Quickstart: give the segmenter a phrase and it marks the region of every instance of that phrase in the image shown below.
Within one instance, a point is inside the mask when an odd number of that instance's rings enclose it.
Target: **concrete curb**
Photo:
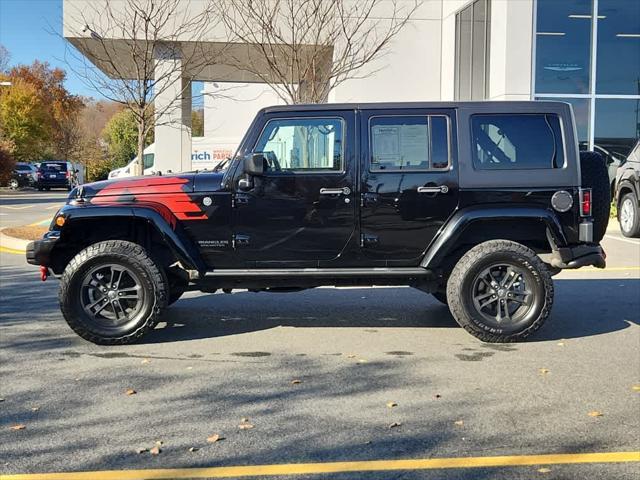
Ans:
[[[9,236],[5,234],[0,230],[0,247],[21,252],[25,252],[27,246],[30,241]]]

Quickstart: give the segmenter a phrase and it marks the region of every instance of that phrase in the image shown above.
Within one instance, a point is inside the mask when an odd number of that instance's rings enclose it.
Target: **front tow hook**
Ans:
[[[41,265],[40,268],[40,277],[43,282],[47,280],[49,274],[49,270],[47,266]]]

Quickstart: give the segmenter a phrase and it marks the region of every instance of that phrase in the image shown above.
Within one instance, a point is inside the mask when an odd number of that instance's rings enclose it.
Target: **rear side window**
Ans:
[[[370,119],[369,133],[370,137],[370,171],[417,171],[446,170],[449,166],[449,130],[448,117],[434,115],[432,116],[375,116]]]
[[[559,116],[549,114],[521,114],[517,115],[503,114],[493,114],[491,115],[472,115],[471,120],[473,151],[473,161],[475,169],[490,170],[533,169],[541,169],[562,168],[565,163],[565,157]]]
[[[146,154],[143,154],[143,158],[144,166],[145,169],[152,168],[154,165],[154,153],[150,153]]]

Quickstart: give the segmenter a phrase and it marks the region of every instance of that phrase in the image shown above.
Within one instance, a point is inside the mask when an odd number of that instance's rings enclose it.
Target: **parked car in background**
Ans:
[[[617,214],[622,234],[627,237],[640,237],[640,141],[638,141],[626,160],[618,169],[615,182],[616,186],[615,198],[617,207]]]
[[[618,167],[625,162],[626,156],[629,152],[628,148],[620,145],[608,144],[594,144],[593,151],[600,153],[604,160],[607,167],[612,198],[613,198],[615,191],[615,183]],[[588,150],[588,146],[587,142],[580,142],[580,150],[584,151]]]
[[[15,167],[11,178],[8,183],[8,186],[13,189],[33,186],[37,180],[37,174],[36,176],[37,169],[33,164],[18,162]]]
[[[37,180],[36,185],[38,190],[49,190],[52,188],[64,188],[70,191],[78,182],[74,180],[75,175],[78,171],[71,162],[63,161],[46,161],[40,163],[37,173]]]

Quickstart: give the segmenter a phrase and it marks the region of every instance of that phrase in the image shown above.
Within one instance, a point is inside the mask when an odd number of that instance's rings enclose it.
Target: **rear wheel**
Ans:
[[[162,310],[166,306],[167,286],[165,277],[144,249],[139,245],[125,241],[105,241],[89,246],[74,257],[64,271],[60,286],[59,299],[62,312],[69,326],[84,339],[97,344],[108,345],[133,343],[154,327]]]
[[[15,179],[11,179],[9,182],[9,188],[12,189],[18,189],[19,185],[19,182]]]
[[[553,285],[549,271],[537,255],[530,249],[515,242],[504,240],[493,240],[478,245],[465,254],[455,266],[447,284],[447,295],[450,309],[457,322],[471,334],[486,342],[514,342],[525,338],[540,328],[549,315],[553,300]]]
[[[640,236],[640,220],[637,201],[633,193],[628,193],[623,196],[618,209],[618,217],[621,231],[625,237],[636,237]]]

